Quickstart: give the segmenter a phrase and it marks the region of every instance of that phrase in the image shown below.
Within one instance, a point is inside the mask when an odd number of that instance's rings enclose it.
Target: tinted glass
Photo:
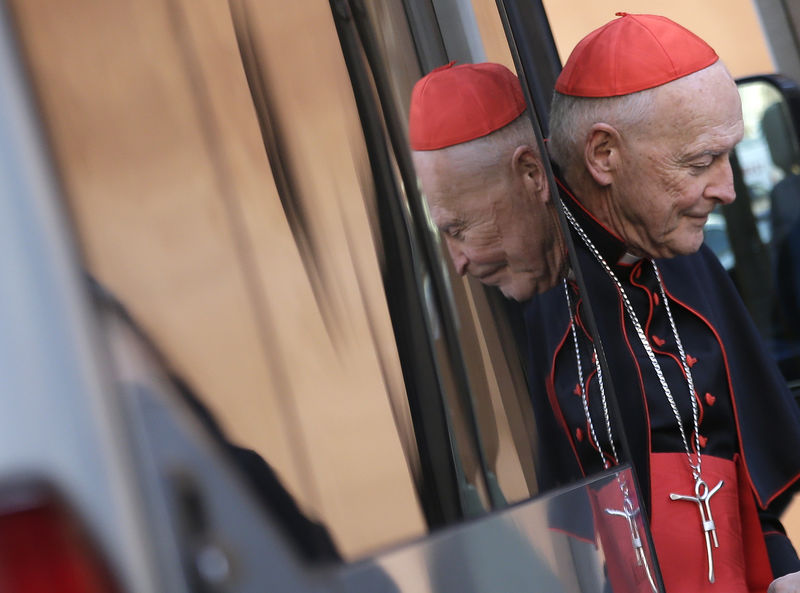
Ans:
[[[746,81],[739,85],[745,128],[743,140],[736,147],[733,162],[736,181],[737,201],[730,206],[720,207],[710,216],[705,228],[705,240],[731,275],[755,321],[791,387],[800,386],[800,328],[797,314],[800,295],[797,270],[798,256],[797,240],[800,218],[800,155],[789,104],[778,87],[768,79]]]

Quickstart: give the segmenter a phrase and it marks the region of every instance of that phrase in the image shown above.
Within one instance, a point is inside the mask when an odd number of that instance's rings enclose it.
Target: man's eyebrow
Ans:
[[[730,151],[727,149],[706,149],[700,151],[689,154],[680,159],[680,162],[684,163],[688,163],[702,157],[709,156],[715,158],[724,154],[726,154]]]
[[[463,228],[464,224],[463,220],[459,218],[453,218],[440,225],[439,227],[441,231],[448,233],[456,229]]]

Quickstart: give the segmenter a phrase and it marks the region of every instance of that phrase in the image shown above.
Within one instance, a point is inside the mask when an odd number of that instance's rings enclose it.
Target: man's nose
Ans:
[[[734,188],[733,175],[731,164],[729,158],[720,159],[720,165],[715,172],[714,176],[706,188],[705,196],[711,199],[715,199],[724,204],[729,204],[733,202],[736,196]]]
[[[448,237],[447,244],[452,262],[457,273],[462,276],[466,273],[467,268],[469,261],[469,259],[461,246]]]

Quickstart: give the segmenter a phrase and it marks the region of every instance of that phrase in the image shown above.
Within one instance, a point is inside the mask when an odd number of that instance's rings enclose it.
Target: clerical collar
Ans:
[[[624,240],[596,218],[581,204],[572,191],[563,180],[556,176],[556,183],[559,189],[559,193],[562,201],[585,231],[606,261],[614,262],[618,265],[630,265],[642,258],[627,252]]]
[[[617,264],[624,265],[631,265],[637,262],[643,258],[626,251],[620,258],[617,262]]]

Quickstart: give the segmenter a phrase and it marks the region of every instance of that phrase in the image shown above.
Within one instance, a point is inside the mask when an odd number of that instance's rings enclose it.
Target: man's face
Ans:
[[[670,257],[696,252],[703,242],[703,228],[709,214],[716,205],[731,203],[735,198],[729,154],[742,137],[743,129],[740,100],[735,84],[720,63],[691,78],[670,83],[659,89],[654,98],[654,116],[623,137],[621,165],[610,187],[614,226],[620,231],[630,250],[638,255],[653,257]]]
[[[503,171],[487,172],[485,168],[465,166],[459,158],[453,158],[445,150],[414,157],[433,221],[442,233],[455,268],[460,275],[469,274],[484,284],[498,287],[506,297],[521,301],[550,288],[559,281],[564,263],[563,247],[555,209],[534,188],[535,184],[530,177],[514,173],[510,165]]]

